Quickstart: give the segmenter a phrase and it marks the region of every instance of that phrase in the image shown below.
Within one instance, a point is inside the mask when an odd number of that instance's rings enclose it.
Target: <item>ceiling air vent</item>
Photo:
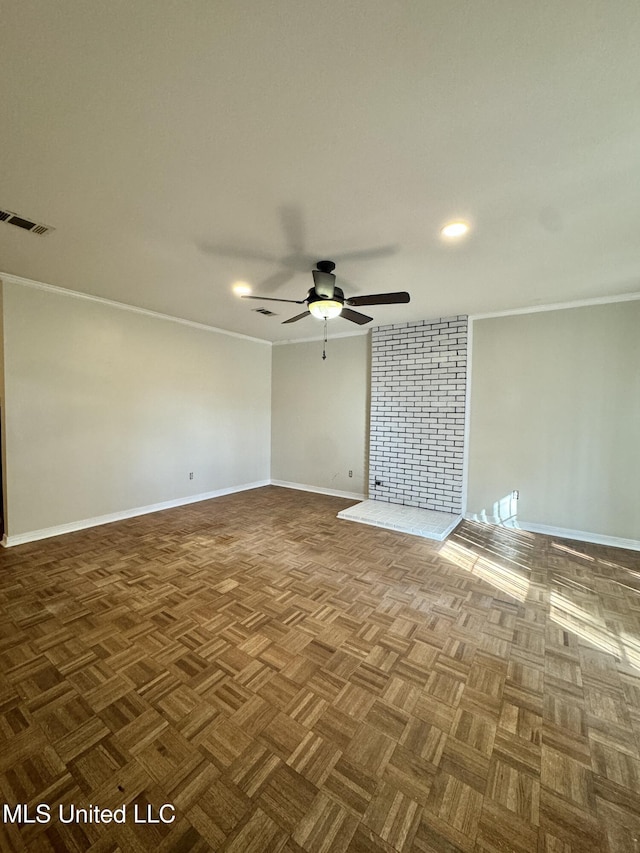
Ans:
[[[0,222],[13,225],[34,234],[43,235],[51,231],[55,230],[54,228],[43,224],[37,223],[11,211],[0,209]]]
[[[265,316],[276,316],[275,312],[273,312],[267,309],[263,308],[258,308],[256,309],[252,309],[257,313],[259,313]]]

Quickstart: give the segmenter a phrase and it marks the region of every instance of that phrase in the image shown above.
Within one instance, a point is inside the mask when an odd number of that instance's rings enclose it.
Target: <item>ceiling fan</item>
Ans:
[[[336,263],[329,260],[321,260],[316,263],[317,269],[312,271],[314,286],[309,290],[305,299],[296,300],[245,295],[241,298],[283,302],[308,306],[305,311],[283,322],[285,324],[296,322],[311,314],[318,319],[327,320],[339,316],[360,325],[370,322],[374,318],[353,310],[348,306],[362,306],[407,303],[411,300],[408,292],[395,292],[357,296],[346,298],[342,289],[335,284],[336,277],[333,272]]]
[[[278,211],[286,249],[284,255],[271,254],[261,250],[232,243],[203,242],[198,244],[201,251],[209,255],[232,258],[245,262],[265,262],[278,265],[279,269],[272,273],[257,286],[260,291],[266,293],[273,293],[300,273],[306,273],[314,264],[317,254],[308,250],[306,243],[306,232],[304,212],[301,207],[294,205],[281,206]],[[395,254],[398,249],[397,245],[380,245],[380,246],[351,250],[333,256],[337,262],[356,262],[386,257]]]

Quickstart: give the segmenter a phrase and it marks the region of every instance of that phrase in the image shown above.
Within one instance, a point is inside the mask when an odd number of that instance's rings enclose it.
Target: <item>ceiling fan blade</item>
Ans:
[[[304,220],[302,208],[296,205],[284,205],[279,210],[281,222],[287,245],[293,254],[300,254],[304,251],[305,241],[305,233]]]
[[[388,245],[379,247],[348,252],[340,254],[332,254],[331,256],[336,262],[354,260],[364,260],[388,256],[394,254],[398,251],[398,247],[394,245]]]
[[[305,304],[306,300],[295,300],[265,297],[260,296],[248,295],[242,295],[241,298],[246,299],[250,299],[266,301],[271,301],[286,302],[296,304]]]
[[[296,272],[295,270],[282,270],[273,274],[259,284],[259,289],[270,291],[276,290],[283,285],[291,280],[295,276]]]
[[[273,263],[278,263],[279,259],[275,256],[248,248],[227,244],[219,244],[207,242],[198,244],[198,248],[203,252],[208,254],[245,260],[265,261]]]
[[[291,318],[283,322],[282,324],[286,324],[295,322],[311,314],[308,310],[304,312]]]
[[[335,282],[336,278],[334,274],[314,269],[312,273],[314,284],[314,288],[317,294],[324,298],[332,299],[335,291]]]
[[[373,318],[363,314],[359,312],[353,311],[351,309],[343,307],[340,316],[351,321],[360,325],[370,322]]]
[[[372,294],[352,297],[346,300],[347,304],[356,306],[367,305],[397,304],[410,302],[410,296],[408,292],[389,292],[391,293]]]

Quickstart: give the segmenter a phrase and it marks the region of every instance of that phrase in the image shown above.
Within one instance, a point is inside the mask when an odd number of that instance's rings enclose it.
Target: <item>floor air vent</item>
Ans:
[[[43,235],[55,230],[53,227],[38,223],[21,216],[11,211],[0,209],[0,222],[4,222],[7,224],[11,224],[22,229],[38,235]]]

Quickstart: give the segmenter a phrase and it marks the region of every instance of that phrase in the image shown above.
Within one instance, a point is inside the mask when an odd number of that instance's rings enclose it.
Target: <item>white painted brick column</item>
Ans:
[[[462,474],[463,468],[468,317],[462,315],[436,320],[376,327],[372,331],[372,355],[369,471],[369,498],[439,511],[460,512],[462,508]]]

